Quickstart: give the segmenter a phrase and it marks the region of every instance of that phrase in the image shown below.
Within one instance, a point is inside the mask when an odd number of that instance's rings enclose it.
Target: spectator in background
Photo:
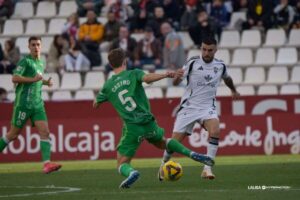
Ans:
[[[91,65],[91,64],[88,58],[82,53],[81,48],[78,42],[75,41],[71,43],[72,45],[67,55],[64,56],[64,58],[66,66],[66,70],[69,72],[74,72],[74,71],[78,72],[83,71],[87,71],[90,69]]]
[[[110,51],[117,48],[121,48],[126,51],[126,53],[129,59],[128,62],[128,67],[131,68],[133,67],[134,55],[135,49],[137,45],[137,43],[134,38],[130,37],[128,28],[124,25],[122,25],[119,30],[119,37],[113,40],[110,49],[109,49]]]
[[[180,23],[181,31],[187,31],[189,28],[190,27],[194,25],[197,20],[196,6],[193,4],[191,5],[187,3],[190,1],[186,0],[185,1],[185,10],[182,16],[181,15]]]
[[[131,6],[134,10],[135,13],[139,11],[140,10],[146,10],[147,13],[151,14],[155,13],[154,12],[155,7],[159,5],[160,4],[159,0],[139,0],[135,1],[132,1]]]
[[[288,30],[293,21],[295,14],[294,8],[290,5],[289,4],[289,0],[280,0],[280,4],[277,5],[274,9],[274,13],[275,17],[274,18],[274,25],[277,27],[284,28],[282,29]]]
[[[130,24],[130,28],[131,32],[143,32],[146,26],[148,20],[147,11],[144,9],[140,10],[139,10],[134,17],[131,23]]]
[[[154,12],[154,17],[149,19],[148,22],[147,26],[149,26],[153,29],[155,37],[158,38],[162,38],[162,35],[160,29],[162,23],[168,20],[165,17],[164,11],[162,7],[158,6],[159,7],[155,7]]]
[[[47,64],[47,72],[57,72],[61,73],[63,72],[65,63],[64,62],[64,57],[68,52],[68,42],[60,35],[55,35],[53,41],[51,45],[48,53]]]
[[[291,28],[294,29],[300,29],[300,2],[299,0],[296,6],[296,12],[292,25],[291,23]]]
[[[101,64],[101,59],[99,50],[99,46],[100,42],[103,38],[104,34],[104,26],[100,23],[97,20],[96,15],[94,11],[91,10],[87,12],[87,22],[81,25],[80,26],[78,34],[78,39],[81,45],[81,48],[84,55],[89,59],[91,66],[100,66]]]
[[[126,23],[134,14],[134,12],[132,8],[127,4],[129,3],[121,0],[116,0],[116,2],[111,5],[109,9],[109,12],[111,12],[115,14],[115,19],[122,23]]]
[[[108,20],[104,27],[104,41],[108,41],[109,42],[113,40],[114,38],[118,37],[119,31],[119,27],[120,29],[121,24],[117,21],[113,12],[109,12],[107,15]]]
[[[210,19],[206,11],[204,10],[203,10],[198,13],[197,23],[193,26],[189,28],[189,33],[195,45],[196,45],[200,48],[202,43],[202,39],[208,37],[213,37],[214,39],[215,32],[214,28],[215,26],[213,20]]]
[[[12,73],[16,66],[21,56],[19,48],[15,45],[15,41],[12,39],[10,39],[5,41],[5,45],[3,53],[3,58],[0,63],[0,73],[8,73],[12,74]]]
[[[6,90],[4,88],[0,87],[0,103],[3,102],[10,102],[10,101],[7,96],[8,96],[8,94]]]
[[[71,38],[76,40],[77,36],[77,34],[79,27],[79,19],[77,14],[75,12],[68,17],[68,20],[64,25],[62,29],[62,33],[64,38],[66,38],[69,42],[71,39]]]
[[[162,0],[163,2],[163,7],[165,15],[165,16],[170,23],[171,21],[172,26],[177,27],[175,28],[179,29],[179,24],[180,16],[180,8],[176,0]]]
[[[138,68],[142,68],[142,66],[146,64],[150,64],[155,65],[155,69],[160,69],[162,64],[162,46],[160,40],[155,38],[154,35],[153,31],[151,27],[146,27],[145,29],[144,38],[140,41],[138,42],[137,47],[135,51],[134,62],[134,67]]]
[[[0,17],[5,17],[9,18],[13,13],[14,8],[14,4],[12,0],[0,0]]]
[[[219,37],[220,37],[222,30],[222,29],[228,25],[230,17],[230,14],[223,2],[223,0],[213,0],[213,1],[210,14],[211,18],[214,20],[215,26],[216,31]]]
[[[110,12],[108,12],[107,17],[108,21],[106,23],[104,27],[104,38],[100,45],[101,52],[102,51],[103,51],[107,52],[109,49],[111,44],[110,44],[113,39],[117,38],[119,33],[119,29],[121,25],[115,18],[115,17],[114,13]]]
[[[80,17],[84,17],[86,16],[88,11],[92,10],[97,15],[99,15],[101,11],[101,9],[103,5],[103,0],[76,0],[77,6],[78,7],[77,12]]]
[[[183,46],[182,41],[179,35],[176,33],[168,22],[164,22],[161,26],[161,30],[162,34],[165,38],[163,48],[163,64],[165,68],[170,69],[178,69],[182,67],[184,63],[186,58]]]
[[[1,43],[0,44],[0,63],[4,58],[4,54]],[[0,68],[0,74],[3,74],[4,72],[4,68],[1,68],[1,65]]]
[[[235,0],[231,1],[233,2],[233,11],[236,12],[247,12],[248,8],[248,1],[246,0]]]
[[[267,29],[271,28],[272,24],[272,23],[271,19],[273,11],[273,3],[272,1],[260,0],[248,0],[248,6],[247,17],[247,21],[243,23],[242,28],[244,29],[242,30],[249,29],[255,27],[263,29]]]

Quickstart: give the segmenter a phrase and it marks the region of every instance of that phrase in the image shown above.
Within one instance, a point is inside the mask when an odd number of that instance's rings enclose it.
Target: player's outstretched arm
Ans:
[[[223,79],[226,86],[230,89],[232,93],[232,97],[235,99],[239,97],[240,95],[240,94],[236,89],[233,82],[232,78],[229,76]]]
[[[181,83],[184,72],[184,70],[182,69],[178,69],[176,72],[175,76],[173,80],[173,85],[176,86],[180,84]]]
[[[39,74],[36,75],[36,76],[32,78],[30,77],[26,77],[17,75],[13,75],[12,80],[13,83],[31,83],[39,81],[43,79],[43,77]]]
[[[152,73],[146,74],[143,78],[143,82],[146,82],[148,84],[158,81],[165,78],[174,78],[176,73],[172,71],[168,71],[164,74],[160,74]]]

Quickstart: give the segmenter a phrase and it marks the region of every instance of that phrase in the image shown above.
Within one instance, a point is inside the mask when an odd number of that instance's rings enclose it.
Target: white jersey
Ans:
[[[184,73],[183,78],[187,78],[187,83],[186,90],[181,100],[181,108],[188,108],[195,109],[199,110],[204,109],[211,107],[215,107],[215,101],[217,88],[220,83],[222,78],[228,77],[226,66],[222,60],[215,59],[210,63],[205,63],[199,55],[188,60],[183,67]]]

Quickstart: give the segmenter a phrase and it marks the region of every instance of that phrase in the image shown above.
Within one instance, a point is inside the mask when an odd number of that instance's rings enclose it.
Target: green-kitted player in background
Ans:
[[[152,73],[146,74],[141,70],[138,69],[127,71],[126,57],[125,52],[119,48],[111,51],[108,56],[109,62],[115,73],[104,85],[102,89],[97,96],[94,102],[94,108],[98,108],[101,103],[108,101],[112,104],[124,122],[122,136],[117,147],[118,152],[117,157],[118,168],[120,174],[127,178],[120,184],[120,188],[129,188],[140,176],[139,172],[130,166],[130,162],[139,146],[144,139],[161,149],[167,149],[184,155],[191,158],[196,161],[203,163],[210,166],[214,165],[214,161],[210,157],[193,152],[174,139],[164,139],[164,130],[158,126],[155,119],[150,110],[150,105],[141,82],[151,83],[166,78],[173,78],[179,75],[174,72],[168,72],[164,74],[156,74]]]
[[[18,64],[14,72],[12,79],[13,83],[17,84],[16,91],[16,95],[11,123],[11,127],[8,133],[4,137],[0,139],[0,152],[2,152],[9,143],[16,139],[21,132],[28,119],[31,119],[32,125],[36,127],[40,135],[40,146],[42,157],[44,163],[43,168],[43,172],[47,174],[60,169],[62,165],[50,162],[51,148],[49,137],[49,131],[46,112],[45,113],[44,103],[41,96],[41,92],[42,85],[52,86],[51,78],[44,80],[42,76],[44,72],[44,62],[40,59],[41,47],[41,37],[30,37],[28,41],[28,47],[31,54],[23,58]]]

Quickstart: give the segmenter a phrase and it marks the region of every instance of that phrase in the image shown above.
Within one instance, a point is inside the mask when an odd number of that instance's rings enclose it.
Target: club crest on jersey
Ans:
[[[216,67],[214,67],[214,73],[216,74],[218,72],[218,68]]]
[[[16,69],[16,71],[22,71],[23,67],[22,66],[18,66]]]
[[[203,67],[201,66],[197,69],[199,70],[203,70]]]
[[[210,76],[209,74],[205,76],[204,77],[204,78],[208,83],[211,79],[212,81],[212,76]]]

